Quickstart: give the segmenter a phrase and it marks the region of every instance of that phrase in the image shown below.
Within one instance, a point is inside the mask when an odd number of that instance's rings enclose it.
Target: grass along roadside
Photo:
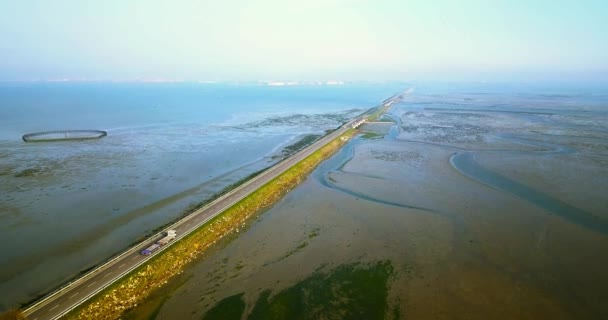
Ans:
[[[177,217],[147,232],[114,254],[103,261],[87,267],[81,270],[66,282],[75,281],[92,270],[110,261],[115,258],[123,252],[128,250],[133,247],[138,245],[143,241],[149,240],[152,236],[157,235],[162,230],[191,214],[198,209],[213,201],[231,191],[246,182],[252,179],[269,168],[265,168],[254,172],[225,187],[220,191],[201,201],[190,205]],[[276,157],[285,158],[290,156],[310,145],[323,136],[320,135],[307,135],[293,144],[287,146],[281,151],[281,155]],[[41,294],[22,304],[20,308],[24,311],[28,307],[41,300],[45,297],[59,290],[67,284],[63,283],[56,287]],[[26,169],[14,176],[18,177],[21,175],[37,175],[43,170],[39,168],[33,169]],[[336,129],[328,129],[324,134],[329,134]],[[0,168],[0,176],[4,174],[2,170]],[[11,174],[9,169],[6,174]],[[4,314],[3,312],[0,317]]]
[[[153,257],[149,262],[139,267],[68,314],[67,319],[117,319],[126,311],[138,305],[156,289],[163,286],[174,276],[182,272],[185,265],[192,261],[225,236],[233,232],[239,232],[239,228],[243,228],[248,219],[261,210],[267,208],[276,202],[303,180],[318,165],[341,147],[355,134],[356,130],[350,130],[333,140],[315,152],[222,213],[166,250]]]
[[[186,208],[179,216],[147,232],[136,240],[132,242],[122,249],[106,259],[103,262],[92,265],[80,271],[66,282],[53,289],[39,295],[21,305],[21,310],[25,310],[30,306],[63,287],[65,287],[67,282],[71,283],[84,275],[114,259],[122,253],[138,245],[143,241],[149,241],[152,236],[157,235],[162,230],[191,214],[202,207],[231,191],[240,185],[252,179],[266,170],[267,168],[256,171],[225,187],[219,192],[197,203],[193,203]],[[2,320],[4,313],[0,313],[0,320]]]

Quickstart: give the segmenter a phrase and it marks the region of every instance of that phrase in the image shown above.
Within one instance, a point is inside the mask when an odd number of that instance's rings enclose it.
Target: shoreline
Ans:
[[[67,319],[97,319],[101,317],[107,319],[115,319],[144,299],[156,289],[161,287],[171,278],[180,273],[183,267],[198,257],[222,238],[234,232],[239,232],[239,227],[244,226],[249,219],[258,213],[274,204],[312,172],[319,164],[337,151],[355,134],[355,130],[351,129],[328,143],[275,178],[209,221],[168,249],[156,255],[148,262],[140,266],[93,297],[66,315]]]
[[[250,167],[254,168],[254,171],[237,178],[232,182],[199,202],[192,203],[185,208],[178,216],[147,232],[140,235],[140,237],[101,261],[79,271],[75,274],[67,279],[59,285],[42,292],[32,299],[22,303],[18,306],[21,310],[25,310],[40,301],[64,288],[71,283],[95,269],[111,261],[122,253],[140,244],[143,239],[147,239],[157,234],[165,228],[175,223],[189,215],[195,211],[225,194],[258,175],[267,169],[279,162],[284,152],[288,147],[300,143],[307,135],[296,135],[285,142],[277,145],[271,152],[240,167],[234,168],[214,178],[214,179],[222,179],[231,175],[240,170],[244,171]],[[194,189],[199,189],[212,181],[206,181],[201,184],[189,189],[184,190],[173,195],[170,197],[175,197],[182,193],[190,193]],[[269,165],[261,166],[257,165],[267,160]],[[304,146],[303,148],[313,143],[312,142]],[[162,199],[158,201],[163,201],[166,199]]]
[[[354,129],[350,129],[354,120],[340,127],[339,130],[326,130],[327,136],[315,141],[311,140],[312,146],[308,147],[300,146],[291,151],[295,152],[295,157],[288,157],[285,162],[280,161],[278,166],[272,166],[271,169],[263,174],[266,178],[254,179],[255,183],[246,188],[242,188],[250,183],[239,186],[237,193],[231,193],[225,197],[220,197],[221,201],[214,203],[212,210],[198,212],[204,213],[201,217],[208,220],[197,219],[199,222],[195,224],[194,228],[185,229],[180,238],[188,239],[195,229],[206,228],[205,224],[209,223],[208,219],[212,219],[211,223],[216,222],[221,217],[226,218],[226,214],[221,212],[233,210],[235,207],[231,207],[235,202],[229,203],[235,198],[245,201],[259,194],[260,190],[267,188],[266,184],[270,185],[275,184],[277,179],[290,175],[288,182],[293,184],[292,186],[278,185],[276,190],[266,191],[270,193],[260,199],[245,216],[245,218],[261,209],[273,204],[277,200],[285,193],[292,189],[295,185],[299,183],[303,177],[326,157],[346,142],[349,138],[353,136],[355,131]],[[64,308],[58,310],[62,316],[76,308],[80,309],[80,304],[85,302],[101,291],[108,287],[112,287],[117,283],[123,283],[123,278],[128,274],[132,274],[133,270],[138,270],[143,265],[155,260],[157,256],[161,256],[160,252],[149,260],[135,259],[137,254],[133,254],[137,248],[133,248],[129,253],[129,261],[134,261],[128,269],[119,272],[118,275],[108,278],[110,280],[99,282],[92,293],[91,290],[80,295],[77,299],[83,299],[76,302],[71,302],[59,297],[67,292],[76,291],[81,282],[76,286],[71,286],[60,295],[45,303],[48,307],[35,304],[25,311],[31,315],[34,312],[48,312],[58,306],[56,305],[49,310],[50,302],[58,301],[68,305]],[[111,266],[108,266],[107,270],[100,271],[98,275],[104,277],[117,270],[112,270]],[[310,168],[302,168],[303,164],[308,165],[312,158],[316,162]],[[216,242],[212,240],[206,243],[202,250]],[[218,234],[213,235],[219,238],[223,237],[226,233]],[[294,145],[302,145],[301,141],[299,141]],[[197,244],[195,250],[199,249],[200,244]],[[230,228],[227,232],[232,232],[234,228]],[[301,140],[308,138],[308,136],[304,136]],[[168,251],[171,246],[164,248]],[[267,156],[263,156],[262,159],[267,159]],[[124,264],[117,267],[119,270]],[[145,245],[143,241],[139,245]],[[238,228],[238,224],[233,226]],[[237,205],[241,204],[240,200]],[[240,209],[244,209],[241,205]],[[183,224],[183,221],[178,224]],[[299,170],[300,172],[293,172]],[[200,230],[194,231],[199,232]]]

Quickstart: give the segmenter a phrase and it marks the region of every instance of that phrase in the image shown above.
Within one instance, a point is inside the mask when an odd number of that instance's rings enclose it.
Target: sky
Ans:
[[[72,79],[95,80],[140,80],[150,79],[214,81],[283,80],[440,80],[463,79],[583,79],[608,78],[608,0],[578,0],[455,0],[451,1],[409,0],[218,0],[214,1],[196,0],[0,0],[0,81],[13,81]]]

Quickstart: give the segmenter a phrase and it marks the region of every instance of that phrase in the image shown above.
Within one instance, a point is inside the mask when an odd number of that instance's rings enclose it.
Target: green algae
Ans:
[[[314,229],[308,234],[308,238],[311,239],[317,237],[320,233],[320,228],[316,228]]]
[[[374,132],[366,132],[360,135],[360,137],[364,139],[375,139],[380,138],[384,136],[385,135]]]
[[[211,320],[240,320],[245,309],[246,305],[242,298],[244,294],[243,293],[235,295],[226,298],[222,300],[217,304],[213,308],[206,312],[202,319]]]
[[[281,261],[291,256],[296,253],[300,252],[303,249],[308,246],[309,243],[306,241],[304,241],[294,248],[289,251],[284,255],[272,263],[280,262]],[[270,264],[269,262],[268,264],[264,264],[266,265]]]
[[[283,157],[287,157],[294,154],[299,151],[310,145],[322,137],[321,135],[317,135],[311,134],[312,135],[307,135],[295,143],[285,147],[282,152]]]
[[[250,320],[271,319],[384,319],[389,311],[388,300],[390,282],[395,273],[391,261],[381,261],[371,264],[362,264],[358,263],[341,265],[328,272],[317,271],[302,281],[273,295],[269,289],[262,292],[255,303],[252,311],[246,318]],[[241,319],[246,306],[241,298],[244,293],[224,298],[208,311],[202,319]],[[237,316],[236,310],[240,310]]]
[[[27,168],[29,169],[25,169],[16,174],[15,173],[15,177],[33,177],[38,175],[42,173],[43,170],[40,168]]]

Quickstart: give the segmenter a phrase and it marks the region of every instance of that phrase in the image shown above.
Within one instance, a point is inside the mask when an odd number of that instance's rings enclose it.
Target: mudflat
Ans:
[[[189,318],[209,319],[356,318],[375,319],[424,318],[447,319],[597,319],[607,317],[608,255],[608,197],[608,114],[605,109],[607,96],[583,93],[553,95],[539,89],[522,94],[489,88],[471,94],[471,90],[436,91],[424,87],[393,108],[382,118],[393,122],[368,124],[361,130],[369,132],[350,142],[336,155],[322,164],[307,180],[238,234],[222,242],[175,280],[125,316],[129,319],[155,318],[160,319]]]

